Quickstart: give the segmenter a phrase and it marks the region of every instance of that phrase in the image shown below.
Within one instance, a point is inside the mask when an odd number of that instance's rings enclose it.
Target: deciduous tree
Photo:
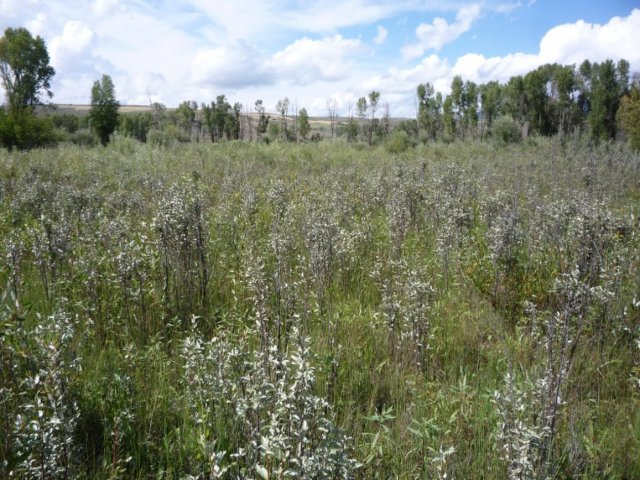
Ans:
[[[40,104],[42,95],[51,98],[50,81],[56,71],[49,65],[49,57],[44,40],[39,37],[33,38],[29,31],[23,28],[13,29],[8,27],[0,41],[0,82],[5,94],[8,108],[6,112],[0,107],[0,146],[11,149],[15,147],[25,149],[52,143],[55,137],[51,121],[35,116],[33,106]]]
[[[640,150],[640,82],[635,82],[628,94],[622,97],[617,115],[617,121],[620,127],[626,136],[632,148],[636,150]]]
[[[310,127],[309,118],[306,108],[302,108],[299,112],[299,132],[301,137],[306,140],[308,135],[310,131]]]
[[[109,137],[115,130],[118,124],[118,115],[119,103],[116,98],[115,89],[112,79],[109,75],[103,75],[102,80],[94,82],[91,93],[91,109],[89,113],[89,121],[92,129],[99,139],[102,145],[106,145],[109,141]]]
[[[49,57],[44,40],[40,37],[33,38],[29,31],[24,28],[7,28],[0,40],[0,79],[7,98],[7,102],[10,110],[21,109],[41,103],[40,98],[43,94],[50,98],[53,96],[50,87],[50,82],[56,71],[49,64]]]

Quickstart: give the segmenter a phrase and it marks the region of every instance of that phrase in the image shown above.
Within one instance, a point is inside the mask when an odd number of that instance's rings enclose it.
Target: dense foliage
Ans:
[[[610,141],[597,146],[565,139],[539,139],[501,145],[470,143],[403,148],[406,132],[386,149],[325,143],[297,145],[243,143],[148,145],[117,135],[106,148],[65,147],[27,152],[0,152],[0,478],[446,478],[640,478],[640,157]]]
[[[119,103],[116,98],[115,89],[111,76],[103,75],[101,80],[94,82],[91,92],[91,109],[89,113],[89,124],[102,145],[106,145],[118,124],[118,115]]]
[[[38,36],[34,38],[26,28],[7,28],[0,40],[0,80],[6,99],[6,109],[0,106],[0,147],[11,149],[15,147],[22,149],[51,144],[56,140],[50,121],[39,118],[34,114],[33,107],[41,103],[41,98],[43,94],[51,98],[50,82],[56,71],[49,65],[49,57],[44,40]]]
[[[56,71],[49,64],[49,57],[44,40],[39,36],[34,38],[26,28],[7,28],[0,40],[0,77],[10,110],[18,109],[39,104],[42,93],[51,98],[50,82]]]

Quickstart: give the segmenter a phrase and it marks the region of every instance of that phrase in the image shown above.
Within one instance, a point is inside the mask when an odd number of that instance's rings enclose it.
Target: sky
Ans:
[[[261,98],[268,111],[274,111],[278,99],[289,97],[292,107],[305,108],[312,115],[327,115],[327,102],[334,104],[340,116],[348,115],[358,99],[373,90],[381,92],[380,105],[387,104],[393,117],[415,117],[417,84],[429,82],[446,95],[454,75],[479,83],[495,80],[505,82],[513,75],[524,74],[545,63],[580,64],[583,60],[628,59],[632,71],[640,71],[640,2],[620,0],[485,0],[476,2],[429,0],[199,0],[0,0],[0,29],[24,27],[45,40],[56,74],[51,85],[55,103],[88,104],[92,84],[106,73],[112,77],[120,104],[142,105],[157,101],[173,108],[186,99],[209,103],[223,93],[231,103],[241,102],[248,111]]]

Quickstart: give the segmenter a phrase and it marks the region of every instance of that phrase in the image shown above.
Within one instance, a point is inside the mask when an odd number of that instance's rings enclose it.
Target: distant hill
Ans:
[[[51,106],[53,106],[55,112],[60,114],[69,113],[74,113],[80,115],[86,114],[90,110],[91,106],[90,104],[55,104]],[[119,109],[120,113],[131,113],[146,112],[151,111],[151,107],[148,105],[121,105]]]

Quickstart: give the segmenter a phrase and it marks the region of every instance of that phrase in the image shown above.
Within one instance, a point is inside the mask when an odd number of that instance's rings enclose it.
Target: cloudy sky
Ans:
[[[340,115],[346,115],[356,99],[374,89],[381,92],[381,102],[389,104],[392,116],[415,116],[414,91],[419,83],[430,82],[445,94],[454,74],[479,83],[496,79],[502,81],[546,63],[578,64],[587,57],[593,61],[626,58],[634,71],[640,70],[640,6],[636,0],[486,0],[466,2],[431,0],[148,0],[0,0],[0,29],[23,26],[45,39],[56,74],[52,87],[56,103],[88,103],[92,82],[105,73],[112,76],[122,104],[148,104],[150,98],[172,108],[186,98],[208,103],[220,93],[251,108],[257,98],[263,99],[268,110],[274,110],[278,99],[286,96],[312,114],[326,115],[327,100],[335,101]]]

